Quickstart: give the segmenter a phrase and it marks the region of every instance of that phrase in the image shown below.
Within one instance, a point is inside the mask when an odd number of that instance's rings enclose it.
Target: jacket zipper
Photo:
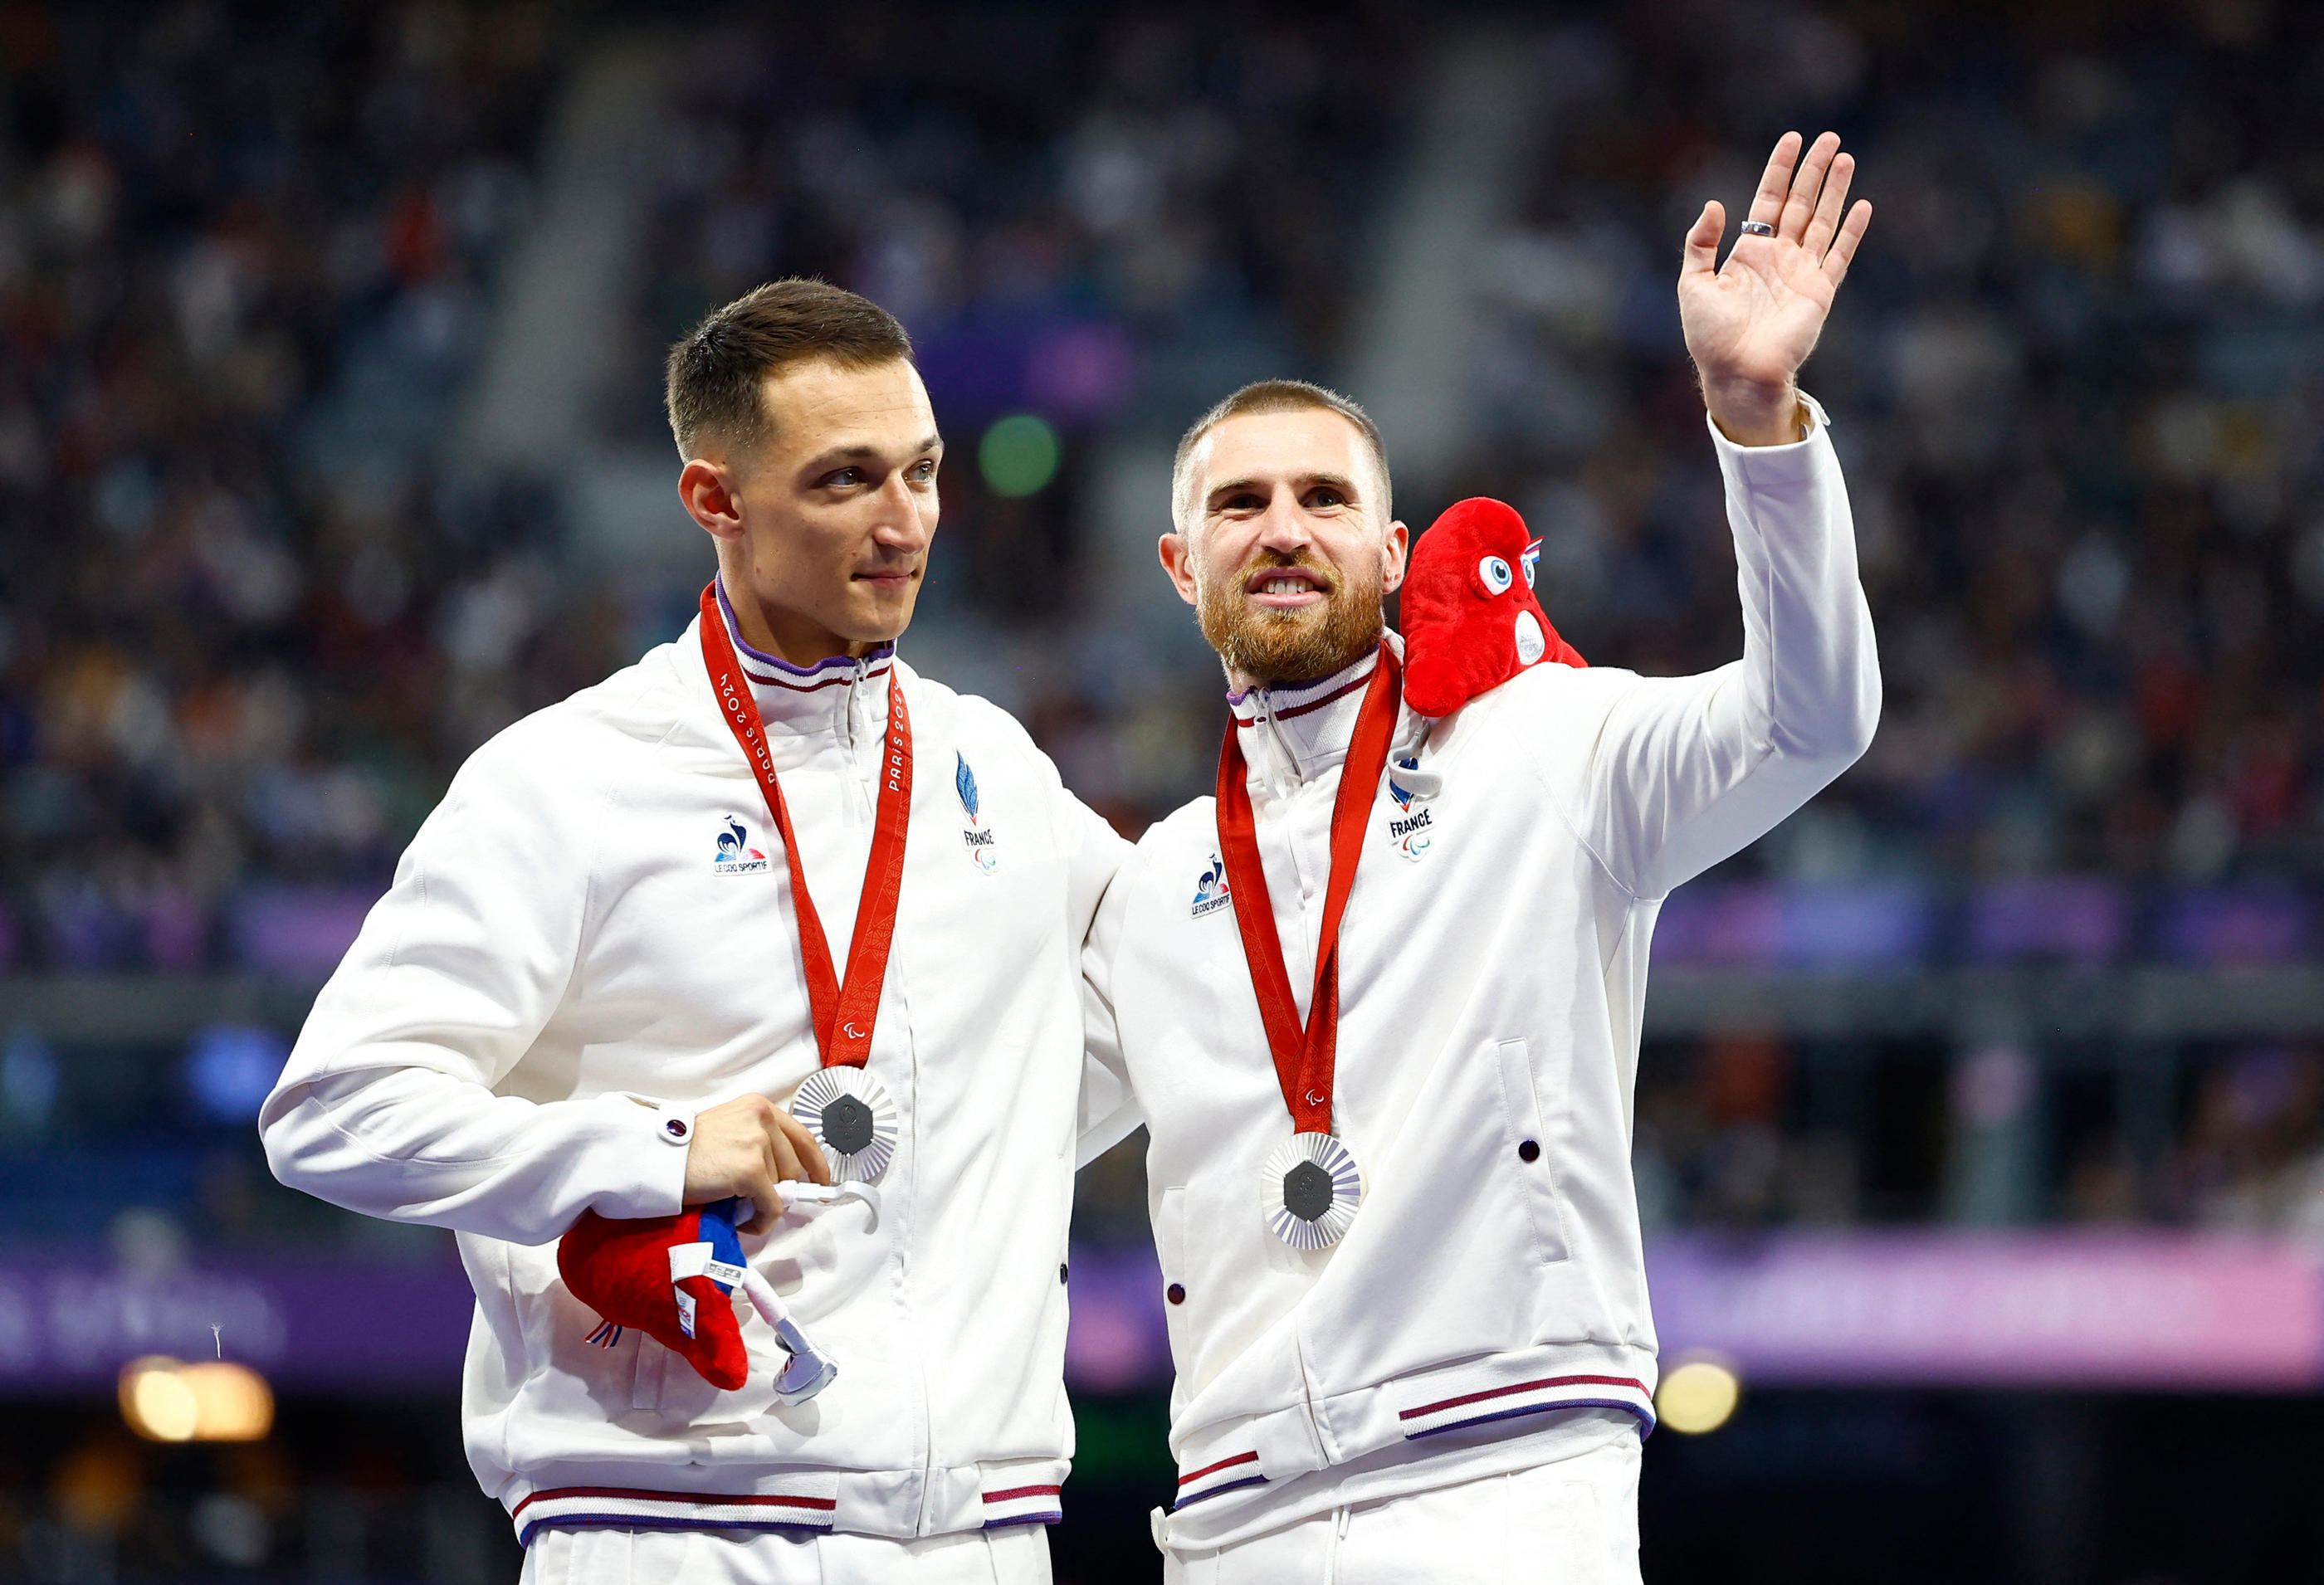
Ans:
[[[849,688],[846,736],[860,812],[868,819],[876,818],[876,793],[881,756],[885,753],[885,732],[869,735],[862,729],[870,726],[872,711],[867,684],[871,669],[868,658],[858,657],[854,662],[853,686]],[[933,1432],[932,1395],[927,1380],[925,1351],[916,1346],[911,1350],[918,1367],[917,1405],[923,1450],[918,1508],[913,1525],[915,1535],[929,1534],[929,1515],[937,1468]],[[917,1330],[917,1316],[909,1294],[908,1247],[899,1238],[894,1249],[903,1323],[908,1337]],[[861,747],[866,735],[872,736],[875,746],[874,774],[868,780],[862,776]]]
[[[873,776],[868,779],[862,777],[862,749],[866,733],[862,729],[869,724],[870,708],[866,687],[870,668],[866,658],[857,657],[853,663],[853,678],[847,693],[845,741],[856,793],[857,814],[869,821],[876,812],[873,790],[879,782],[876,757]]]
[[[1271,758],[1277,763],[1269,767],[1265,776],[1271,797],[1287,805],[1309,781],[1279,724],[1271,691],[1262,689],[1259,722],[1264,723],[1274,750]],[[1284,841],[1300,891],[1298,906],[1303,916],[1307,913],[1313,899],[1308,864],[1304,862],[1296,837],[1286,830]],[[1329,849],[1327,841],[1325,852],[1327,869]]]

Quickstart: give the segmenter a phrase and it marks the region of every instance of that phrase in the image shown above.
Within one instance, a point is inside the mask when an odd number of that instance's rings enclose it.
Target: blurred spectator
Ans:
[[[11,8],[6,31],[9,155],[0,169],[0,505],[14,526],[0,553],[0,898],[18,920],[14,959],[66,969],[200,967],[211,960],[219,902],[248,876],[378,880],[459,756],[481,736],[571,680],[502,681],[546,617],[507,548],[478,540],[476,503],[447,499],[429,483],[433,447],[481,334],[491,269],[521,213],[549,60],[542,14],[522,6],[305,7],[295,14],[197,5]]]
[[[2264,1047],[2237,1054],[2204,1074],[2172,1173],[2177,1212],[2200,1225],[2251,1230],[2282,1229],[2324,1236],[2324,1072],[2313,1050]]]
[[[2323,858],[2313,773],[2324,714],[2324,656],[2304,638],[2324,602],[2324,477],[2313,438],[2324,395],[2324,192],[2295,148],[2315,103],[2301,87],[2319,18],[2285,8],[2248,35],[2146,10],[1997,50],[1964,18],[1828,19],[1751,9],[1639,10],[1563,39],[1555,69],[1568,93],[1529,200],[1486,262],[1492,309],[1473,364],[1481,450],[1462,486],[1519,492],[1545,538],[1545,603],[1587,655],[1651,670],[1692,670],[1730,658],[1738,646],[1715,484],[1670,305],[1674,237],[1704,196],[1737,203],[1775,130],[1844,127],[1880,218],[1808,381],[1831,404],[1849,473],[1889,689],[1882,735],[1868,760],[1823,799],[1856,822],[1855,867],[1939,874],[2103,870],[2201,884],[2240,873],[2313,874]]]

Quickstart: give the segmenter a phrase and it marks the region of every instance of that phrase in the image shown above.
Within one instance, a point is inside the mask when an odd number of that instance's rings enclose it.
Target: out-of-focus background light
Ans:
[[[238,1442],[263,1441],[273,1425],[273,1394],[262,1375],[239,1362],[222,1360],[184,1362],[164,1356],[148,1356],[130,1362],[120,1374],[117,1396],[124,1421],[138,1436],[159,1442]]]
[[[119,1382],[119,1398],[123,1419],[132,1431],[149,1441],[173,1442],[190,1441],[197,1433],[200,1406],[191,1383],[185,1377],[176,1360],[161,1357],[147,1357],[124,1367]]]
[[[288,1044],[277,1030],[244,1025],[217,1025],[199,1031],[188,1047],[184,1067],[187,1087],[205,1118],[223,1125],[254,1122],[264,1099],[278,1078],[288,1054]]]
[[[1038,414],[1022,413],[1001,418],[986,430],[978,447],[978,462],[985,483],[996,494],[1011,499],[1037,494],[1056,478],[1062,450],[1056,431]]]
[[[1659,1424],[1665,1428],[1687,1435],[1706,1434],[1725,1425],[1738,1408],[1742,1387],[1730,1363],[1715,1359],[1698,1358],[1681,1360],[1662,1374],[1654,1397]]]

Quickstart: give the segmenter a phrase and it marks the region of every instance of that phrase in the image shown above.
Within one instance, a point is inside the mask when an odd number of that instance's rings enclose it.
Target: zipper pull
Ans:
[[[865,657],[854,657],[853,680],[846,690],[847,742],[852,753],[863,739],[859,727],[859,714],[868,718],[869,707],[864,696],[864,685],[868,669]]]

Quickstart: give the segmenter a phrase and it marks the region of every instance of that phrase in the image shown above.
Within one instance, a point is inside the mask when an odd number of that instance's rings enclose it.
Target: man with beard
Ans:
[[[1821,410],[1794,385],[1870,216],[1844,207],[1853,164],[1828,133],[1803,157],[1795,134],[1777,143],[1740,238],[1719,268],[1724,211],[1710,203],[1686,238],[1678,298],[1726,490],[1746,623],[1741,660],[1692,678],[1539,663],[1434,720],[1400,703],[1400,640],[1383,634],[1382,597],[1403,580],[1406,548],[1377,430],[1352,401],[1304,383],[1269,381],[1238,392],[1195,423],[1179,449],[1163,564],[1223,662],[1233,711],[1213,799],[1196,800],[1149,831],[1107,893],[1085,953],[1093,1066],[1084,1102],[1084,1155],[1146,1124],[1149,1196],[1175,1368],[1171,1443],[1180,1473],[1175,1505],[1155,1523],[1174,1580],[1636,1581],[1638,1442],[1652,1423],[1655,1351],[1627,1154],[1649,935],[1671,888],[1758,837],[1859,756],[1875,728],[1880,690],[1845,492]],[[1489,556],[1476,569],[1487,593],[1513,569]],[[1430,842],[1400,841],[1425,813]]]

